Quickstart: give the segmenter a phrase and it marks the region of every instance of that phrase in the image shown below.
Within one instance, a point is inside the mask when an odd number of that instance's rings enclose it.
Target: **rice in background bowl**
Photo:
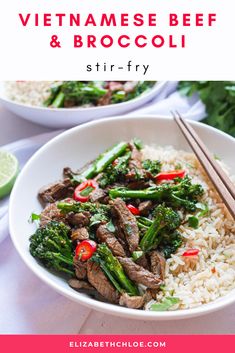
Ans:
[[[13,101],[23,104],[34,106],[43,106],[44,101],[49,97],[50,93],[50,88],[56,81],[9,81],[4,84],[7,97]]]

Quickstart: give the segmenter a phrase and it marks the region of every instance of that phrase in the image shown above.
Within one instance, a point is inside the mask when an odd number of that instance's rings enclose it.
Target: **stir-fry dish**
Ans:
[[[91,107],[98,106],[102,106],[120,103],[128,101],[137,97],[151,89],[155,85],[156,81],[47,81],[17,81],[15,82],[8,82],[5,84],[6,92],[10,99],[22,103],[34,106],[43,106],[53,108]]]
[[[147,309],[159,311],[188,307],[179,296],[182,291],[180,278],[188,273],[192,275],[200,264],[201,245],[194,246],[193,238],[187,239],[186,230],[196,233],[210,209],[205,202],[206,184],[197,182],[190,175],[190,165],[186,158],[185,168],[174,159],[169,164],[162,159],[146,158],[146,148],[139,139],[134,139],[129,142],[119,142],[81,170],[75,172],[68,168],[64,168],[64,179],[58,182],[42,188],[38,193],[44,208],[40,215],[32,214],[32,220],[38,222],[38,228],[30,238],[30,253],[46,267],[66,276],[71,287],[80,292],[84,292],[96,299],[136,309]],[[185,286],[192,285],[186,276],[183,280]],[[172,275],[179,278],[178,282],[172,283]],[[213,265],[215,274],[217,266]],[[171,264],[175,257],[175,262]]]

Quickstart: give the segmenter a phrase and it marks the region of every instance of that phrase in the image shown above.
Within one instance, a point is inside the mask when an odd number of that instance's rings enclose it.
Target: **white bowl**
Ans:
[[[80,304],[83,304],[97,310],[126,317],[147,320],[182,319],[205,314],[219,309],[235,301],[235,290],[215,301],[192,309],[164,312],[157,312],[143,311],[126,308],[111,304],[97,301],[70,288],[64,279],[51,273],[37,262],[29,253],[29,237],[35,230],[35,226],[27,222],[32,212],[40,213],[41,207],[37,198],[37,193],[40,187],[54,181],[60,179],[63,167],[70,166],[73,170],[81,167],[96,157],[100,153],[120,140],[129,140],[134,137],[140,137],[145,144],[172,145],[178,149],[190,150],[186,142],[172,118],[138,117],[117,117],[93,122],[68,130],[50,141],[39,150],[29,161],[23,169],[18,178],[11,194],[9,213],[10,231],[13,242],[20,255],[29,268],[46,283],[60,293]],[[219,156],[231,167],[231,171],[235,173],[235,162],[234,157],[235,139],[209,126],[196,122],[192,122],[193,126],[212,152]]]
[[[140,107],[150,101],[162,92],[163,88],[167,85],[167,81],[159,81],[149,90],[137,97],[126,102],[104,106],[83,108],[53,108],[32,106],[16,102],[9,99],[6,95],[4,87],[4,82],[0,82],[0,103],[7,109],[21,117],[32,122],[49,127],[58,129],[63,128],[67,128],[75,126],[92,120],[96,120],[101,118],[127,114],[129,112]]]

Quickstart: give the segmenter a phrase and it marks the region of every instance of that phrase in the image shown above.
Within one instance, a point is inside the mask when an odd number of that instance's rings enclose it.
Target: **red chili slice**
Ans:
[[[198,255],[199,251],[198,249],[190,249],[186,251],[181,255],[186,257],[189,256],[194,256]]]
[[[181,178],[183,178],[185,174],[185,170],[175,170],[167,172],[162,172],[158,174],[157,173],[156,179],[157,181],[166,180],[172,180],[178,177]]]
[[[89,199],[91,194],[98,186],[97,182],[94,180],[90,179],[83,182],[79,185],[76,188],[73,196],[74,200],[82,202],[87,202]]]
[[[85,240],[78,244],[75,251],[75,255],[79,260],[84,261],[85,261],[92,257],[93,253],[95,252],[97,248],[97,244],[94,241],[90,240]]]
[[[140,215],[140,213],[139,209],[134,206],[130,204],[128,204],[127,207],[132,214],[135,215]]]

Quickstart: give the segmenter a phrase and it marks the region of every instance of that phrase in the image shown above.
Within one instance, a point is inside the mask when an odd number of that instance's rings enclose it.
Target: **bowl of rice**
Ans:
[[[29,161],[19,175],[11,195],[9,212],[10,218],[10,232],[14,245],[25,263],[35,274],[56,291],[78,303],[106,313],[135,319],[150,320],[159,320],[182,319],[203,315],[220,309],[235,302],[235,223],[196,157],[191,150],[172,118],[146,117],[120,117],[104,119],[79,126],[62,133],[42,147]],[[29,236],[34,233],[34,226],[27,221],[32,213],[40,213],[42,208],[37,196],[37,192],[42,185],[61,178],[61,171],[66,164],[73,169],[80,168],[99,154],[117,142],[123,140],[130,140],[136,136],[144,142],[143,158],[151,160],[158,160],[162,162],[166,170],[172,170],[179,164],[192,179],[193,183],[199,183],[203,188],[204,192],[200,202],[207,205],[206,211],[200,214],[198,227],[193,227],[187,222],[182,222],[179,228],[183,241],[180,247],[166,261],[164,286],[159,290],[154,298],[148,302],[143,310],[132,309],[105,302],[98,301],[86,294],[77,292],[68,286],[65,279],[47,270],[29,254]],[[209,126],[196,122],[192,122],[192,126],[214,155],[217,161],[235,183],[235,167],[234,154],[235,140],[224,133]],[[153,304],[162,302],[169,297],[177,298],[172,306],[166,310],[158,311],[151,310]],[[190,249],[198,249],[196,256],[186,257],[182,255]]]
[[[87,81],[86,83],[78,81],[10,81],[8,82],[0,82],[0,103],[7,109],[19,116],[25,119],[41,125],[53,128],[68,128],[90,121],[106,117],[126,114],[131,111],[140,107],[158,96],[166,86],[168,82],[149,82],[149,86],[142,90],[131,98],[132,93],[130,90],[130,98],[123,98],[124,90],[136,89],[145,83],[144,81],[130,81],[126,82],[126,86],[118,81],[110,83],[115,95],[115,103],[110,101],[109,97],[110,90],[102,97],[98,104],[91,103],[86,101],[76,106],[71,105],[71,100],[67,102],[67,107],[58,107],[58,104],[53,105],[53,100],[51,105],[47,103],[54,89],[63,83],[69,82],[73,83],[80,82],[84,87],[90,89],[89,84],[94,83],[95,87],[99,89],[102,94],[104,82]]]

